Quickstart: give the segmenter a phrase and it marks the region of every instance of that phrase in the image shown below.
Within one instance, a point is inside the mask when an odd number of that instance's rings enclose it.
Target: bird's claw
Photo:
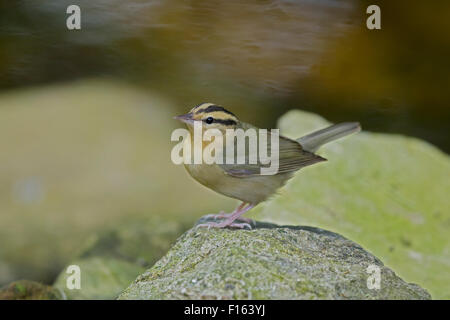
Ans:
[[[233,214],[228,214],[223,211],[219,212],[221,213],[215,214],[209,214],[202,217],[202,219],[215,219],[213,220],[222,219],[228,219]],[[240,217],[235,220],[237,220],[242,221],[249,225],[254,223],[254,221],[252,219],[243,217]]]
[[[217,219],[219,217],[223,217],[221,216],[228,215],[223,211],[221,211],[217,214],[208,214],[203,216],[202,219]]]
[[[208,228],[208,231],[211,227],[214,228],[226,228],[226,227],[242,229],[247,228],[250,230],[252,230],[252,228],[250,224],[248,223],[234,223],[228,224],[211,222],[207,222],[207,223],[200,224],[195,227],[198,228]]]

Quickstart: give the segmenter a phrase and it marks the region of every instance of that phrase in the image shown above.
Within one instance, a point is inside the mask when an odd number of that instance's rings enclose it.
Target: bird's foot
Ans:
[[[200,224],[195,227],[198,228],[209,228],[207,229],[214,228],[224,228],[228,227],[232,228],[243,229],[247,228],[250,230],[252,229],[251,225],[248,223],[230,223],[222,222],[218,223],[214,222],[209,222],[201,224]]]
[[[228,214],[223,211],[222,211],[218,214],[209,214],[202,217],[202,219],[215,219],[213,220],[222,219],[227,219],[231,217],[232,213],[230,213]],[[246,224],[252,224],[255,222],[251,219],[243,217],[238,217],[240,218],[235,219],[241,221],[246,222]]]

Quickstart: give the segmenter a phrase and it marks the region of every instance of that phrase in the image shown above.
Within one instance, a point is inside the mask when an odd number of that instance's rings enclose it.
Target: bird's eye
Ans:
[[[213,117],[209,117],[204,121],[208,124],[214,123],[212,122],[214,121]]]

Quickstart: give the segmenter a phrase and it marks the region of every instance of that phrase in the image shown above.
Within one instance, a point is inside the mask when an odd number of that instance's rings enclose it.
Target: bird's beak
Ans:
[[[188,124],[192,124],[194,121],[192,117],[192,113],[186,113],[188,114],[178,115],[180,116],[175,116],[174,119],[181,121]]]

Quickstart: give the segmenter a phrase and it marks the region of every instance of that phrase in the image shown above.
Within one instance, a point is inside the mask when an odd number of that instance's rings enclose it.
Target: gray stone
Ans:
[[[118,299],[430,299],[428,292],[415,284],[406,283],[374,256],[355,243],[335,233],[313,227],[295,226],[278,226],[274,224],[256,222],[254,230],[208,229],[191,229],[181,236],[169,252],[151,268],[141,275],[120,295]],[[380,268],[380,289],[369,289],[367,283],[370,276],[366,269],[371,265]]]

